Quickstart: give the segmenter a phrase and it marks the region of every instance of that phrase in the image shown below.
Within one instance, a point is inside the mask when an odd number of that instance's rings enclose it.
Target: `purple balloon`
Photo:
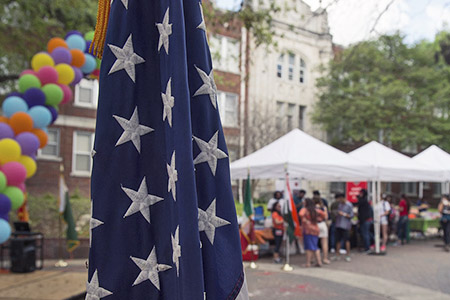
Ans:
[[[9,222],[9,214],[7,213],[5,214],[0,214],[0,219],[3,219]]]
[[[40,105],[44,105],[46,100],[46,97],[44,93],[41,89],[37,88],[29,88],[25,93],[23,96],[24,99],[30,108],[34,106]]]
[[[79,35],[82,37],[83,37],[82,33],[80,31],[74,30],[69,31],[66,35],[65,38],[66,39],[70,36],[74,34]]]
[[[0,123],[0,140],[6,138],[14,138],[15,135],[13,130],[12,129],[8,124],[4,123]]]
[[[0,194],[0,216],[4,215],[8,215],[8,214],[11,209],[11,202],[9,198],[5,195],[4,194]]]
[[[74,86],[75,85],[79,83],[83,77],[83,73],[82,72],[79,68],[73,67],[72,67],[74,71],[75,75],[75,77],[72,83],[70,84]]]
[[[33,160],[36,160],[37,154],[37,152],[36,152],[34,153],[33,153],[27,156],[31,157]]]
[[[24,132],[19,134],[15,138],[21,147],[22,154],[29,155],[33,154],[34,153],[39,149],[40,143],[39,139],[38,138],[35,134],[28,132]]]
[[[46,105],[45,107],[49,110],[52,116],[51,124],[55,121],[58,116],[58,113],[56,109],[52,106]]]
[[[64,63],[70,65],[72,60],[72,56],[69,50],[63,47],[58,47],[54,49],[51,54],[50,54],[56,64]]]
[[[86,41],[86,46],[85,53],[91,53],[89,51],[92,41]]]
[[[15,96],[22,97],[22,93],[18,92],[14,91],[16,92],[10,92],[12,93],[8,94],[7,98],[13,96]]]

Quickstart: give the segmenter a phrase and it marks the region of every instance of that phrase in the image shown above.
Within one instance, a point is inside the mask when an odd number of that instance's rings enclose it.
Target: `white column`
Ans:
[[[423,182],[419,182],[419,199],[423,198],[423,190],[424,186]]]

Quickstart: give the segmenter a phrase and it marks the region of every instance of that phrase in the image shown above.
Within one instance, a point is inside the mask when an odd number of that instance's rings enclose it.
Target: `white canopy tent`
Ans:
[[[357,181],[368,180],[373,177],[372,167],[366,163],[353,158],[347,154],[309,135],[298,129],[295,129],[268,145],[245,157],[231,163],[231,176],[233,180],[238,179],[246,179],[249,172],[252,179],[271,179],[284,178],[287,172],[293,178],[298,178],[307,180],[328,181]]]
[[[422,164],[434,169],[441,170],[443,174],[443,177],[441,181],[445,183],[442,189],[444,193],[449,193],[449,186],[448,181],[450,181],[450,154],[446,152],[437,146],[436,145],[432,145],[415,156],[412,159]],[[422,191],[422,189],[419,190]]]

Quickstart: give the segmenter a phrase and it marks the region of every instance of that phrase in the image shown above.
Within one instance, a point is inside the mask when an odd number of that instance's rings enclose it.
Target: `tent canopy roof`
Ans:
[[[439,169],[443,170],[450,171],[450,154],[446,152],[437,146],[436,145],[432,145],[415,156],[412,159],[424,165],[429,166],[435,169]]]

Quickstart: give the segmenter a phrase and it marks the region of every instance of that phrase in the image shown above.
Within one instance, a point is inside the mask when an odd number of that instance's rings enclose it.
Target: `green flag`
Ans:
[[[251,189],[250,176],[249,174],[246,182],[246,186],[244,198],[244,202],[243,211],[247,218],[251,218],[250,217],[253,213],[252,203],[251,194]]]
[[[60,178],[60,194],[59,198],[60,204],[60,213],[64,220],[67,225],[66,237],[67,249],[68,252],[72,252],[74,250],[79,246],[79,242],[77,233],[75,227],[75,223],[72,212],[69,196],[68,189],[64,181],[63,175]]]

